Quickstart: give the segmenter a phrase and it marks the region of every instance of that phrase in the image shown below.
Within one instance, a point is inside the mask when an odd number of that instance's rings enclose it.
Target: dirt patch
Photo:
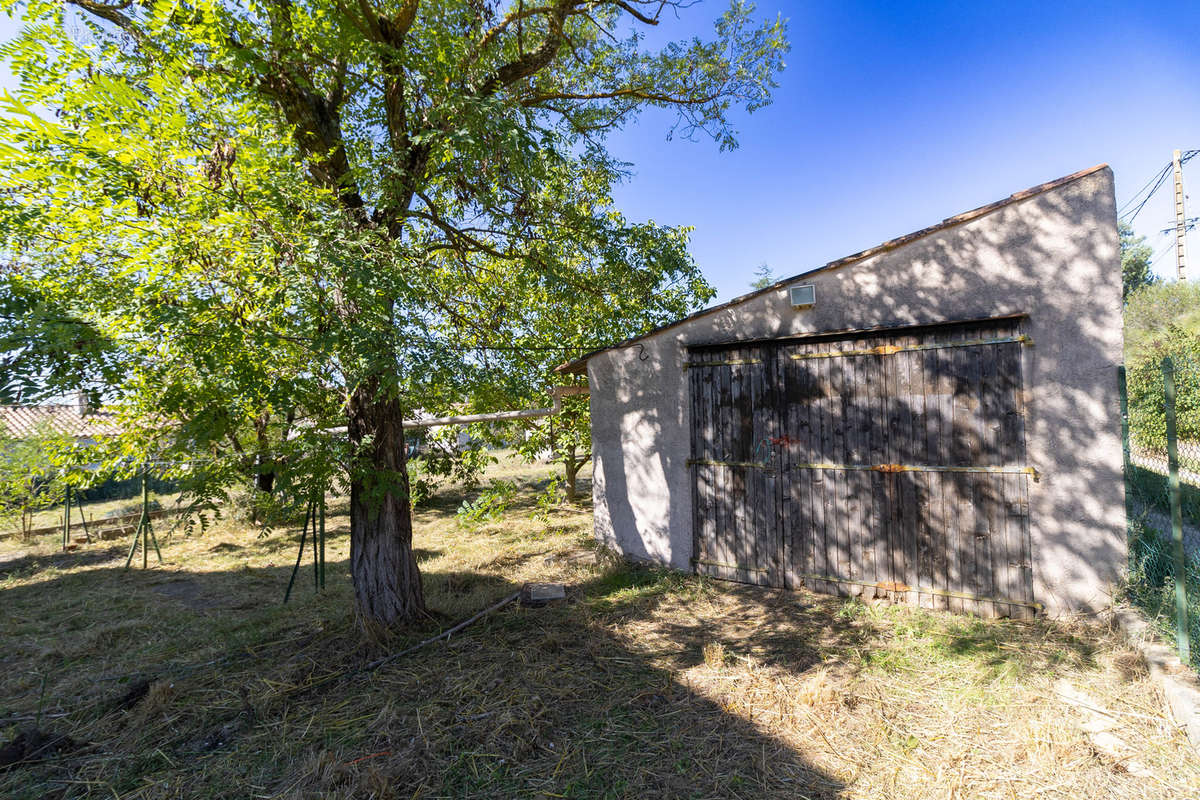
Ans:
[[[166,582],[157,584],[150,587],[152,592],[171,599],[194,611],[202,612],[230,605],[229,598],[218,596],[207,586],[198,579],[188,578],[176,578]]]

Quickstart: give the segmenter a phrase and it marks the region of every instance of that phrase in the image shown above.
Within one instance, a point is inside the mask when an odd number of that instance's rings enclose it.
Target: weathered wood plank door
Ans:
[[[935,327],[841,339],[825,337],[728,348],[696,348],[689,354],[693,421],[694,519],[697,570],[718,577],[783,587],[805,586],[828,593],[882,595],[928,606],[993,615],[1029,616],[1036,607],[1033,599],[1028,507],[1030,470],[1025,461],[1020,320],[1005,320],[979,324]]]
[[[770,461],[770,440],[777,436],[777,417],[772,411],[779,402],[774,349],[753,346],[698,353],[690,359],[688,370],[694,418],[691,467],[694,479],[694,562],[698,572],[720,578],[764,585],[782,586],[782,542],[779,521],[778,469]]]

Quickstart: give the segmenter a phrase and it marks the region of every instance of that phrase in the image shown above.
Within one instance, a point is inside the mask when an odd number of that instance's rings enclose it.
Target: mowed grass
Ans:
[[[92,528],[98,523],[102,524],[106,517],[138,514],[141,510],[141,495],[134,497],[98,501],[84,504],[82,510],[83,518]],[[64,510],[61,496],[58,502],[32,515],[30,526],[34,530],[55,526],[62,527]],[[10,518],[0,520],[0,547],[22,547],[20,521]],[[180,495],[176,493],[165,493],[149,492],[149,498],[153,508],[172,510],[179,508]],[[84,533],[80,515],[80,509],[74,502],[71,509],[72,534],[81,537]]]
[[[0,772],[0,796],[130,798],[649,798],[961,798],[1200,797],[1200,760],[1162,714],[1162,703],[1137,656],[1100,622],[994,621],[794,592],[767,591],[664,571],[629,567],[593,551],[587,507],[539,507],[538,488],[550,469],[506,463],[496,472],[525,486],[503,518],[471,528],[460,524],[453,513],[467,493],[449,489],[418,512],[415,542],[433,618],[384,644],[366,644],[354,623],[348,571],[348,523],[342,501],[331,500],[328,589],[318,596],[307,559],[288,607],[280,604],[298,547],[299,530],[256,531],[221,522],[202,536],[172,538],[161,565],[124,572],[121,542],[56,555],[49,540],[0,568],[0,745],[28,725],[73,738],[74,748]],[[351,672],[480,610],[532,580],[566,582],[568,601],[538,609],[509,605],[457,634],[370,672]],[[1094,744],[1095,713],[1079,705],[1078,693],[1100,709],[1124,751]]]

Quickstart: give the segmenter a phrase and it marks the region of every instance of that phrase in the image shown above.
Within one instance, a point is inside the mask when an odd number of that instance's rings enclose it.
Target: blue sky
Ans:
[[[1010,2],[896,3],[837,0],[828,2],[760,2],[759,14],[787,17],[792,48],[772,106],[736,119],[741,148],[724,154],[710,141],[666,141],[670,117],[650,113],[612,139],[613,152],[634,165],[635,176],[617,191],[618,204],[630,217],[693,227],[693,254],[723,300],[744,293],[756,267],[764,262],[783,278],[1028,187],[1104,161],[1114,168],[1120,206],[1169,160],[1172,148],[1200,148],[1200,3]],[[1169,193],[1163,189],[1145,209],[1135,225],[1159,253],[1169,246],[1170,238],[1158,232],[1173,219]],[[705,33],[724,4],[709,0],[664,23],[656,37]],[[1189,215],[1200,215],[1200,161],[1185,168],[1185,185],[1194,188]],[[1200,278],[1200,236],[1191,235],[1192,276]],[[1173,271],[1173,257],[1166,252],[1154,267],[1162,275]],[[0,39],[9,39],[18,24],[0,16]],[[0,66],[0,87],[12,82]]]

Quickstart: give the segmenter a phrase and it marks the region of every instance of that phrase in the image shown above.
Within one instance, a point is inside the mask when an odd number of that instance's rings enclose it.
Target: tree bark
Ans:
[[[574,504],[577,498],[576,479],[580,465],[576,458],[576,449],[573,445],[566,449],[564,462],[565,482],[565,492],[567,502]]]
[[[412,517],[406,463],[406,446],[403,430],[403,411],[399,399],[382,398],[377,379],[364,382],[352,395],[348,404],[348,434],[356,455],[350,483],[351,570],[356,599],[356,610],[360,623],[370,635],[381,635],[397,624],[426,615],[421,576],[412,549]]]
[[[269,471],[264,471],[260,468],[255,480],[258,491],[269,494],[273,491],[275,479],[275,473],[273,468]]]

